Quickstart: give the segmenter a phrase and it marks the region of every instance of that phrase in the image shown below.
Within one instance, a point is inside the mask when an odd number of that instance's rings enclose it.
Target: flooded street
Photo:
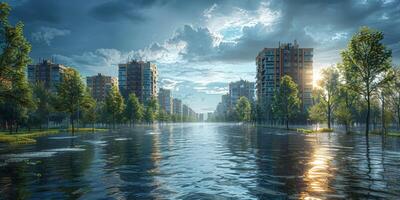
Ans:
[[[20,146],[0,146],[0,199],[101,199],[105,197],[113,199],[269,199],[303,199],[310,197],[321,199],[343,199],[372,198],[395,199],[400,197],[400,138],[389,137],[384,140],[379,136],[370,136],[368,145],[363,135],[350,135],[335,133],[312,134],[308,135],[282,130],[232,124],[193,123],[195,124],[180,124],[145,126],[117,131],[92,134],[79,134],[72,137],[68,134],[47,136],[38,139],[37,144]]]

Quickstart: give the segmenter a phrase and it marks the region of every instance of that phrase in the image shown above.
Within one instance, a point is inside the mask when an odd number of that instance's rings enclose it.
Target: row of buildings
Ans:
[[[217,106],[214,116],[215,117],[219,118],[219,120],[228,120],[224,118],[229,115],[228,112],[234,109],[239,98],[243,96],[247,98],[250,102],[254,103],[255,101],[255,83],[244,80],[229,83],[229,88],[228,93],[221,96],[221,101]]]
[[[129,94],[133,93],[139,98],[140,102],[146,105],[149,100],[154,97],[158,98],[161,109],[165,110],[167,114],[180,116],[184,119],[190,119],[195,120],[200,119],[201,115],[196,113],[194,110],[177,98],[173,98],[171,90],[160,88],[159,90],[157,85],[158,75],[157,66],[150,62],[132,60],[132,61],[118,65],[118,78],[99,74],[92,76],[86,76],[86,82],[87,86],[90,90],[92,97],[97,101],[104,101],[108,93],[112,87],[117,86],[122,96],[126,99],[128,98]],[[28,66],[27,71],[28,81],[31,83],[41,82],[49,91],[56,93],[57,86],[62,80],[63,75],[68,66],[57,64],[50,60],[43,60],[38,63]]]
[[[249,100],[253,101],[254,88],[256,92],[256,99],[263,109],[264,114],[263,119],[267,121],[272,119],[270,107],[275,90],[279,87],[280,81],[282,76],[287,75],[291,76],[294,81],[298,86],[299,94],[302,104],[301,108],[303,113],[312,105],[313,73],[313,48],[300,48],[296,40],[294,43],[279,43],[278,47],[265,48],[257,54],[256,61],[257,71],[255,84],[251,82],[241,80],[237,82],[233,82],[229,84],[229,93],[222,96],[221,100],[214,114],[216,116],[221,116],[234,107],[239,96],[246,96]]]

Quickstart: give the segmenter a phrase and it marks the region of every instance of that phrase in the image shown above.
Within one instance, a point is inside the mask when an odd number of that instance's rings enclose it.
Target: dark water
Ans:
[[[400,138],[388,138],[384,141],[378,136],[371,137],[368,147],[364,137],[359,135],[329,134],[305,135],[279,130],[229,124],[178,124],[147,127],[138,127],[133,130],[125,130],[117,132],[79,135],[75,138],[56,136],[40,138],[36,145],[14,147],[0,146],[0,199],[7,199],[309,199],[315,198],[320,199],[400,199]]]

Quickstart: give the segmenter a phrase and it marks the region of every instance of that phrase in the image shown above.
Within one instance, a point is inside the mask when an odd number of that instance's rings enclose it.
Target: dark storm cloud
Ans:
[[[62,17],[59,12],[62,8],[58,1],[50,0],[29,0],[15,5],[18,5],[13,9],[12,14],[15,18],[24,22],[25,23],[40,22],[49,23],[53,24],[61,22]]]
[[[143,9],[154,5],[159,3],[161,4],[164,2],[157,0],[135,0],[131,1],[127,0],[116,0],[112,1],[108,1],[96,6],[88,12],[94,17],[99,20],[110,22],[111,21],[117,21],[121,19],[126,19],[137,22],[143,22],[146,18],[142,10]]]

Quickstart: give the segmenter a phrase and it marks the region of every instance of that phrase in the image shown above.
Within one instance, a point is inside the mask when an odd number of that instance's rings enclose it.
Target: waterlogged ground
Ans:
[[[159,126],[142,126],[129,130],[122,130],[117,132],[79,135],[72,137],[65,135],[51,136],[40,138],[37,144],[24,146],[0,146],[0,199],[180,199],[304,199],[308,197],[323,199],[354,199],[361,198],[384,199],[398,199],[400,195],[400,138],[388,138],[384,141],[378,136],[371,136],[368,146],[363,136],[331,133],[311,135],[306,135],[280,130],[231,124],[176,124]]]

